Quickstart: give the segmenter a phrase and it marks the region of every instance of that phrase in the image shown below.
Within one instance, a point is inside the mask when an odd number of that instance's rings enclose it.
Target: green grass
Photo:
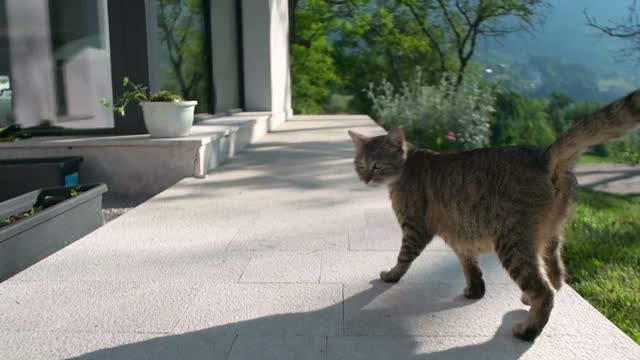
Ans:
[[[588,154],[583,154],[578,158],[577,163],[580,164],[586,164],[607,163],[616,163],[621,162],[617,160],[612,158]]]
[[[587,164],[610,163],[620,163],[625,164],[638,163],[640,162],[629,159],[622,159],[614,157],[605,156],[601,156],[590,154],[583,154],[578,158],[577,163],[580,164]]]
[[[568,273],[567,282],[595,307],[640,345],[640,195],[617,195],[580,189],[572,218],[566,229],[566,240],[564,248],[564,257]]]

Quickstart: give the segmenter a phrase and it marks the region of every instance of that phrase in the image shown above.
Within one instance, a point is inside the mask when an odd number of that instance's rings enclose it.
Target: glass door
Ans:
[[[107,0],[49,0],[49,15],[52,59],[54,66],[54,79],[56,95],[56,121],[60,127],[85,128],[113,127],[113,113],[100,105],[99,98],[112,98],[112,87],[108,21]]]
[[[7,94],[10,93],[13,106],[12,119],[24,127],[47,125],[69,128],[112,128],[114,124],[112,112],[102,107],[98,99],[112,96],[110,51],[109,50],[107,0],[30,0],[10,1],[2,0],[0,19],[0,88],[10,88],[11,92],[0,90],[0,121],[6,121]]]

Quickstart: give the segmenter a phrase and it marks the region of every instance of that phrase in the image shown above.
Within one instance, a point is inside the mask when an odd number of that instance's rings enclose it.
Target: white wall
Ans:
[[[288,2],[284,0],[243,0],[242,6],[244,71],[245,83],[245,111],[268,111],[272,113],[270,129],[273,129],[283,122],[291,113],[290,68],[288,41]]]
[[[271,89],[272,93],[271,102],[273,117],[280,117],[279,121],[284,121],[291,112],[290,97],[291,99],[290,78],[289,36],[288,15],[288,1],[284,0],[271,0],[271,31],[270,35],[271,67]]]

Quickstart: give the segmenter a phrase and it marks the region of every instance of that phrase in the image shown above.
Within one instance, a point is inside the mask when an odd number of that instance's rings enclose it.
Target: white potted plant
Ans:
[[[114,111],[124,116],[126,107],[130,101],[138,101],[142,107],[144,121],[147,129],[152,137],[160,138],[179,137],[188,136],[193,123],[195,107],[198,101],[185,101],[178,95],[166,90],[153,93],[149,92],[147,87],[132,82],[125,76],[123,80],[123,85],[126,89],[121,99],[117,99],[112,102],[104,98],[100,99],[101,104],[108,108],[113,108]]]

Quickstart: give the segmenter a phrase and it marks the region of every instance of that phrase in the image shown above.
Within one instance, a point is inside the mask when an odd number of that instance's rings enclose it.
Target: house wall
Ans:
[[[158,64],[154,60],[154,50],[157,46],[154,6],[154,1],[134,2],[123,0],[99,0],[98,24],[79,22],[76,27],[87,42],[97,36],[102,36],[100,51],[86,51],[66,59],[68,64],[56,75],[52,50],[48,2],[37,0],[6,1],[10,48],[12,81],[15,92],[15,115],[22,126],[32,126],[47,118],[67,127],[111,128],[115,125],[116,131],[121,134],[146,133],[139,107],[130,107],[125,118],[118,116],[100,106],[97,99],[110,96],[119,97],[122,91],[120,83],[125,75],[139,83],[148,84],[153,91],[158,89]],[[288,0],[239,0],[242,34],[237,33],[236,0],[218,0],[209,2],[212,42],[213,76],[219,109],[226,110],[242,106],[246,112],[271,112],[270,130],[274,128],[291,116],[290,67],[288,40]],[[76,2],[61,3],[68,7]],[[66,18],[60,22],[70,26]],[[241,50],[236,49],[240,37]],[[87,26],[100,31],[86,30]],[[62,81],[56,81],[56,76],[61,77]],[[238,69],[242,76],[238,80]]]

